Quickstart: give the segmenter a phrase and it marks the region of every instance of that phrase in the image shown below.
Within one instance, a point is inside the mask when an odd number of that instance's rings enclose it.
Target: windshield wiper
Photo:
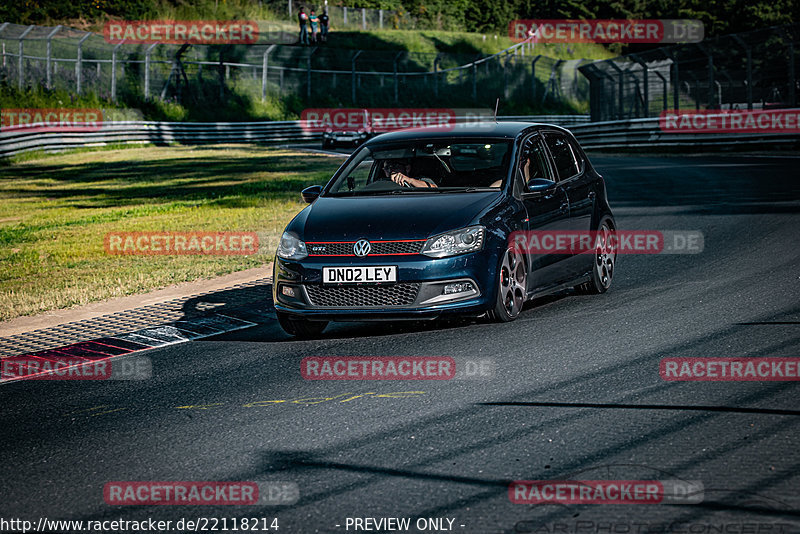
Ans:
[[[486,186],[471,186],[463,188],[457,188],[451,192],[464,192],[485,191],[500,191],[500,188],[494,188]]]
[[[435,192],[439,193],[444,192],[441,188],[402,188],[404,189],[399,189],[392,191],[392,194],[417,193],[422,193]]]

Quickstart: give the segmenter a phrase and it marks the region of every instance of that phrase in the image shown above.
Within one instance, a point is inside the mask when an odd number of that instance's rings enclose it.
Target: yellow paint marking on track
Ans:
[[[65,414],[63,415],[65,416],[70,416],[93,411],[103,409],[109,407],[109,405],[102,405],[91,408],[76,411]]]
[[[411,398],[407,395],[413,395],[424,394],[424,391],[409,391],[407,392],[402,392],[383,394],[376,395],[376,397],[383,398]]]
[[[91,417],[93,417],[111,413],[121,411],[127,409],[125,408],[119,408],[115,409],[102,412],[91,414]]]
[[[357,398],[366,396],[367,395],[373,395],[376,393],[374,392],[368,392],[360,395],[356,395],[350,398],[340,401],[341,403],[348,402]]]
[[[338,403],[346,403],[361,398],[378,398],[401,399],[412,398],[426,393],[422,391],[405,391],[380,394],[376,392],[367,392],[360,394],[349,392],[329,397],[311,397],[292,400],[284,399],[252,401],[239,406],[246,408],[266,407],[279,404],[298,404],[308,406],[315,405],[330,401]],[[109,405],[103,405],[70,413],[63,416],[72,416],[82,414],[92,417],[116,412],[128,409],[125,407],[117,408],[95,413],[90,413],[112,407]],[[173,409],[188,410],[208,410],[224,406],[225,402],[174,406]]]
[[[353,393],[345,393],[331,397],[313,397],[300,399],[292,401],[291,402],[295,404],[301,404],[312,405],[317,404],[349,395],[353,395]]]
[[[262,401],[256,401],[242,405],[242,407],[250,408],[253,407],[260,407],[267,406],[271,404],[274,404],[288,402],[285,400],[266,400]]]
[[[205,410],[225,404],[223,403],[212,403],[210,404],[206,404],[190,405],[180,406],[174,407],[177,409],[196,409]]]

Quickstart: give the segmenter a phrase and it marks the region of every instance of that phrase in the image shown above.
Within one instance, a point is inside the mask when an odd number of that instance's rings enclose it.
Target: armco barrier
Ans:
[[[91,132],[25,132],[24,130],[0,132],[0,157],[8,156],[34,150],[55,151],[83,147],[102,146],[116,144],[150,144],[163,145],[175,143],[182,144],[223,143],[259,143],[268,144],[313,141],[321,138],[319,134],[304,132],[297,121],[242,123],[182,123],[138,121],[136,122],[116,122],[104,123],[101,129]]]
[[[83,147],[94,147],[117,144],[142,144],[149,143],[159,145],[171,144],[236,143],[249,143],[268,144],[321,141],[321,133],[304,132],[298,121],[264,122],[206,123],[133,121],[129,122],[106,122],[99,130],[92,132],[50,132],[0,131],[0,157],[8,156],[34,150],[55,151]],[[568,127],[588,123],[588,115],[547,115],[543,116],[511,116],[499,118],[505,121],[515,120],[551,123]]]
[[[714,132],[704,133],[663,132],[659,126],[659,118],[638,119],[590,123],[568,127],[576,137],[584,148],[588,150],[628,149],[689,148],[705,150],[729,149],[739,147],[767,146],[772,147],[786,147],[800,144],[800,133],[718,133]]]
[[[321,140],[321,133],[304,132],[297,121],[230,123],[183,123],[138,121],[105,123],[100,130],[92,132],[48,132],[0,131],[0,158],[33,150],[58,151],[72,148],[102,146],[114,144],[166,144],[243,143],[266,144],[314,142]],[[571,116],[507,116],[497,118],[502,121],[519,121],[557,124],[571,130],[587,150],[612,149],[652,149],[676,147],[689,147],[710,150],[756,146],[794,146],[800,142],[800,135],[795,133],[704,133],[700,134],[664,132],[659,129],[658,118],[652,118],[590,123],[585,115]]]

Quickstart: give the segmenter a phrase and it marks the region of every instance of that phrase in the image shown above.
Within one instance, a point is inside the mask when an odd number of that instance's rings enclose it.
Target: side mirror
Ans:
[[[322,190],[322,186],[318,185],[313,185],[301,191],[301,196],[304,201],[309,204],[315,201],[319,196]]]
[[[556,182],[548,179],[542,178],[533,178],[527,182],[526,186],[527,192],[539,193],[547,191],[556,187]]]

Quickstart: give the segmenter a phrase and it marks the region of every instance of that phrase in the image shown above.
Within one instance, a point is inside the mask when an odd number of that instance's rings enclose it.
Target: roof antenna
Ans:
[[[494,118],[496,124],[497,122],[497,114],[499,106],[499,96],[496,100],[496,104],[494,112]]]

